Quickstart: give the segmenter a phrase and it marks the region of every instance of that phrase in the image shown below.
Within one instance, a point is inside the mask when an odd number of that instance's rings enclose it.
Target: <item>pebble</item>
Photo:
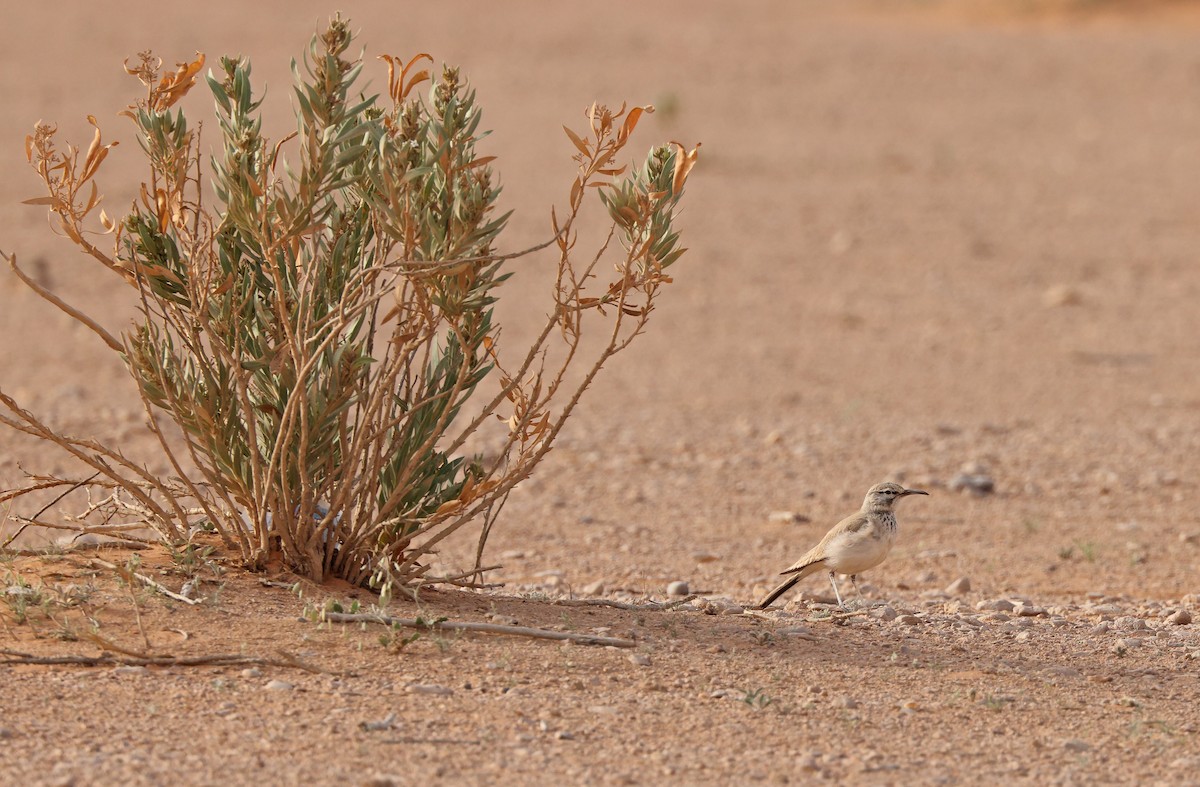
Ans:
[[[889,622],[897,618],[898,614],[894,608],[887,604],[873,608],[868,612],[869,616],[886,622]]]
[[[951,479],[948,486],[951,491],[966,492],[978,497],[982,497],[993,493],[995,488],[994,481],[991,476],[983,473],[970,474],[960,473]]]
[[[241,676],[248,679],[261,677],[263,673],[261,670],[256,667],[252,667],[241,670]]]
[[[896,623],[911,626],[919,625],[921,623],[921,619],[915,615],[907,614],[898,616],[895,620]]]
[[[976,609],[980,611],[987,611],[1010,612],[1016,607],[1013,603],[1004,599],[997,599],[989,601],[982,601],[976,604]]]
[[[854,709],[860,706],[859,705],[858,701],[851,697],[847,696],[842,696],[835,702],[835,706],[846,709]]]
[[[1050,287],[1044,291],[1042,299],[1045,306],[1049,308],[1054,307],[1077,306],[1083,303],[1083,299],[1080,291],[1073,287],[1063,284],[1059,284]]]
[[[802,626],[794,626],[779,629],[776,633],[783,636],[788,636],[811,641],[818,641],[819,639],[810,628]]]
[[[1191,613],[1185,609],[1180,609],[1166,618],[1167,623],[1174,625],[1187,625],[1191,623],[1193,619]]]
[[[567,731],[558,731],[555,735],[556,740],[574,740],[575,736],[571,732]]]
[[[686,596],[691,592],[688,581],[678,580],[670,582],[667,586],[667,594],[670,596]]]
[[[368,732],[389,730],[395,728],[396,713],[389,713],[384,719],[373,721],[364,721],[360,722],[359,727],[364,731]]]
[[[651,666],[651,660],[648,655],[640,653],[631,653],[628,657],[629,661],[636,666],[645,667]]]
[[[945,588],[945,593],[953,595],[959,595],[967,593],[971,590],[971,584],[969,578],[964,576],[957,579]]]
[[[1014,607],[1013,612],[1020,617],[1042,617],[1047,616],[1047,611],[1043,608],[1023,603]]]
[[[768,522],[778,524],[790,524],[805,523],[811,521],[808,516],[792,511],[773,511],[768,516]]]
[[[0,727],[0,740],[7,740],[12,738],[16,735],[12,730],[8,728]]]
[[[1148,629],[1146,622],[1140,618],[1132,616],[1122,616],[1117,618],[1113,623],[1115,629],[1119,631],[1128,632],[1142,631]]]
[[[692,553],[691,557],[698,563],[704,564],[717,561],[721,559],[719,555],[707,552],[698,551]]]
[[[599,596],[604,594],[606,588],[603,580],[597,580],[584,586],[581,589],[582,594],[590,596]]]
[[[113,675],[145,676],[149,674],[149,669],[144,666],[120,666],[113,669]]]
[[[1064,741],[1062,745],[1064,749],[1073,752],[1081,753],[1090,751],[1092,747],[1091,745],[1083,741],[1076,739],[1069,739]]]
[[[1052,666],[1045,669],[1045,671],[1050,674],[1063,677],[1078,678],[1082,677],[1082,673],[1077,669],[1067,666]]]
[[[1031,639],[1032,634],[1028,631],[1022,631],[1016,635],[1015,640],[1022,643],[1027,642]]]
[[[266,690],[279,691],[290,691],[294,689],[294,685],[292,683],[280,680],[274,679],[267,682],[265,686]]]
[[[413,694],[418,694],[438,696],[448,696],[454,694],[453,690],[448,687],[434,684],[410,684],[405,687],[406,692]]]

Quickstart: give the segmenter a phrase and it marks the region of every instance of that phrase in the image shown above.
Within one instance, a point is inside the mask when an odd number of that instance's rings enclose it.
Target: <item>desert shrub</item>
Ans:
[[[479,153],[481,113],[474,93],[454,67],[432,78],[427,54],[407,60],[386,56],[387,95],[366,97],[353,87],[366,64],[352,54],[350,27],[336,17],[294,66],[297,130],[276,141],[265,136],[247,59],[224,57],[206,79],[215,99],[220,139],[206,178],[199,131],[176,104],[200,78],[204,55],[161,76],[160,61],[147,51],[125,68],[145,85],[145,95],[121,114],[131,119],[150,170],[126,216],[112,219],[101,208],[96,176],[114,144],[104,144],[98,124],[90,148],[55,147],[55,127],[39,124],[25,147],[48,193],[28,202],[46,206],[62,234],[136,291],[140,317],[119,337],[12,266],[27,285],[90,329],[126,363],[146,408],[147,422],[174,471],[167,479],[150,473],[119,450],[95,440],[60,434],[1,391],[2,423],[55,444],[90,468],[90,480],[44,475],[7,494],[83,485],[102,491],[81,517],[86,529],[104,533],[114,513],[134,514],[164,541],[178,547],[202,531],[212,531],[251,567],[275,558],[315,580],[334,575],[356,583],[455,580],[427,576],[428,556],[446,536],[469,524],[478,528],[477,572],[488,533],[508,493],[540,462],[600,367],[643,331],[671,265],[683,252],[673,224],[686,177],[697,156],[676,143],[656,148],[629,174],[616,161],[646,108],[589,107],[584,134],[567,129],[577,167],[564,211],[551,210],[552,238],[537,248],[505,254],[496,249],[508,215],[498,213],[493,157]],[[557,273],[541,333],[507,370],[501,364],[493,307],[512,260],[544,249],[557,256]],[[606,211],[610,228],[600,248],[577,254],[577,221],[592,206]],[[498,418],[506,426],[503,448],[486,456],[465,453],[470,438]],[[597,280],[610,263],[616,276],[606,287]],[[100,232],[112,237],[111,251],[98,246]]]

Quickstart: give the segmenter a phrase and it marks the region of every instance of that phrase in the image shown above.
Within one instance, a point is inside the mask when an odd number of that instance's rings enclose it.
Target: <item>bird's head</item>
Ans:
[[[929,495],[925,491],[913,489],[907,489],[901,485],[893,482],[884,482],[871,487],[866,496],[863,507],[863,511],[890,511],[897,500],[903,497],[916,494]]]

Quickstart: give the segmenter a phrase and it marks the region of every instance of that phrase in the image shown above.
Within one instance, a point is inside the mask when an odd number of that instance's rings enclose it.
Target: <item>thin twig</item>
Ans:
[[[80,487],[84,486],[95,479],[101,473],[97,472],[85,480],[74,483],[68,489],[57,496],[31,518],[27,519],[23,525],[8,539],[0,547],[0,549],[5,549],[17,539],[24,531],[29,526],[51,507]]]
[[[356,622],[375,623],[387,626],[397,626],[422,630],[457,630],[563,641],[569,641],[580,644],[633,648],[637,644],[632,640],[519,626],[472,622],[430,621],[398,618],[379,614],[357,614],[329,612],[324,615],[325,620],[337,622]]]
[[[642,604],[622,602],[608,599],[558,599],[552,602],[554,605],[575,607],[592,606],[609,607],[623,610],[646,611],[658,611],[674,609],[699,597],[699,594],[692,594],[680,599],[668,602],[651,602]]]
[[[199,599],[192,599],[170,590],[164,585],[146,576],[139,573],[130,571],[129,573],[140,581],[162,594],[168,597],[191,605],[195,605],[201,603]],[[109,562],[99,558],[92,558],[92,561],[120,573],[124,573],[124,569],[120,568],[115,564]]]
[[[0,649],[0,665],[17,664],[40,665],[66,665],[99,666],[108,665],[169,667],[254,665],[292,668],[314,673],[328,673],[328,671],[306,663],[282,651],[280,659],[234,654],[219,654],[188,656],[127,656],[104,653],[97,656],[89,656],[72,654],[57,656],[39,656],[6,649]]]

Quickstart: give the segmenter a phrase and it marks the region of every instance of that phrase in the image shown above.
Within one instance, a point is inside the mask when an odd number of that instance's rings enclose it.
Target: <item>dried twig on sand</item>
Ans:
[[[121,574],[127,573],[138,580],[167,597],[192,605],[200,604],[200,600],[192,599],[171,590],[164,585],[142,574],[127,569],[99,558],[92,558],[92,561],[117,572]]]
[[[519,626],[472,622],[428,621],[417,619],[406,619],[377,614],[358,614],[329,612],[324,614],[324,620],[336,622],[360,622],[425,630],[442,631],[466,631],[573,642],[579,644],[609,646],[628,648],[636,647],[636,642],[626,639],[558,631]]]
[[[185,667],[198,666],[228,666],[243,665],[284,667],[316,673],[327,673],[328,671],[308,664],[293,656],[281,652],[281,658],[275,658],[229,654],[215,654],[188,656],[115,655],[111,653],[102,653],[96,656],[73,654],[50,656],[41,656],[0,648],[0,665],[19,664],[34,665],[127,666]]]
[[[606,599],[558,599],[551,603],[556,605],[580,607],[587,606],[596,606],[607,607],[624,610],[645,611],[659,611],[673,609],[690,602],[699,597],[696,593],[680,599],[668,602],[629,603]]]

